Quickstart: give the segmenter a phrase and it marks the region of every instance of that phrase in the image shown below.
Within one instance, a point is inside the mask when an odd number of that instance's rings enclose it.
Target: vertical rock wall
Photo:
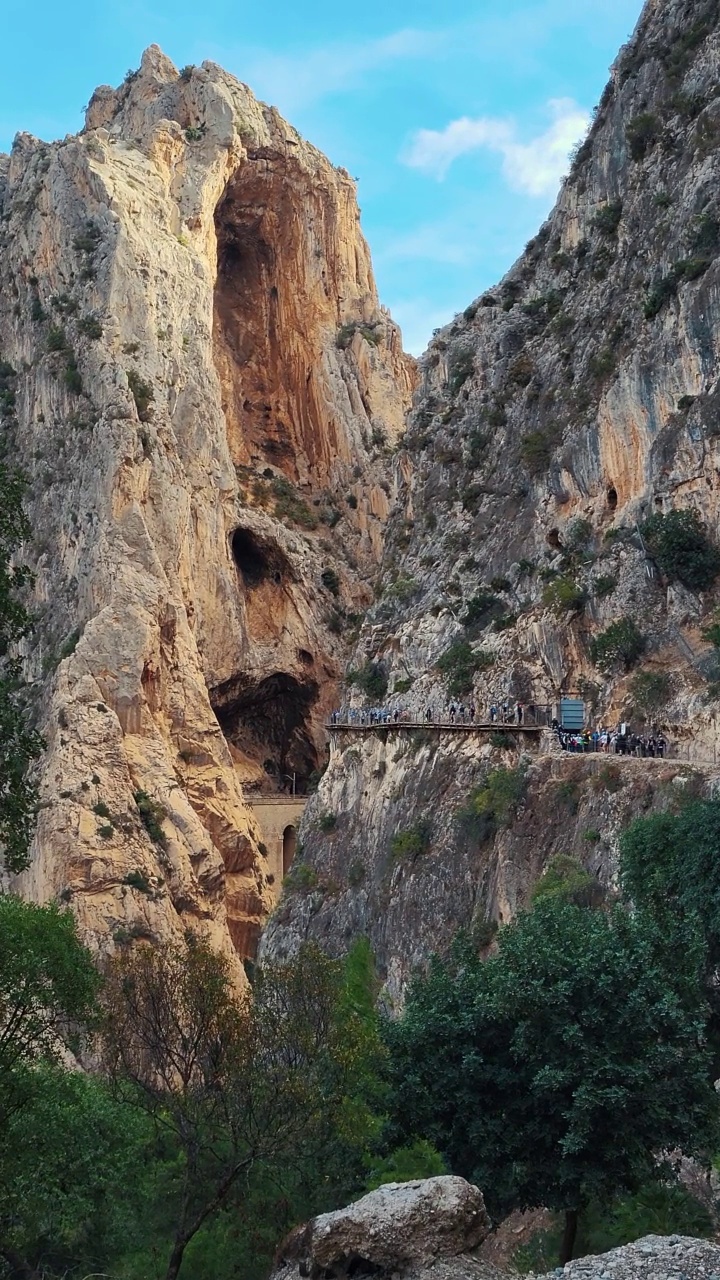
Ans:
[[[72,903],[86,935],[103,948],[198,928],[230,954],[250,955],[271,899],[260,839],[242,788],[279,789],[294,770],[303,784],[323,759],[322,723],[345,653],[354,616],[365,603],[393,493],[388,454],[398,440],[415,375],[396,328],[378,303],[366,246],[361,234],[353,184],[247,89],[212,63],[178,72],[155,46],[123,86],[95,91],[83,133],[50,146],[23,134],[0,164],[0,356],[11,368],[12,403],[4,404],[2,444],[28,474],[37,625],[26,655],[48,748],[42,767],[43,801],[31,870],[22,878],[21,889],[41,900],[53,894]]]

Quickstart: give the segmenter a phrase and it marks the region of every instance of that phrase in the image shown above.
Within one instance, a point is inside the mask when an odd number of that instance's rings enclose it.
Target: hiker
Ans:
[[[490,707],[490,720],[491,724],[495,724],[497,719],[498,710],[496,705],[492,704]]]
[[[517,724],[522,726],[523,720],[523,711],[522,704],[518,701],[516,709]]]
[[[471,703],[469,709],[469,715],[470,723],[474,725],[475,719],[476,711],[474,703]]]
[[[450,705],[449,712],[450,723],[455,725],[456,712],[456,708],[454,703]]]

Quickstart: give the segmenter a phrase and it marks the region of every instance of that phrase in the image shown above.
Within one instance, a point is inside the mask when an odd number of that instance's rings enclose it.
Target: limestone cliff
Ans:
[[[396,328],[378,302],[367,247],[361,233],[354,184],[241,84],[211,63],[179,71],[153,46],[119,90],[101,86],[92,96],[83,133],[49,145],[23,133],[0,163],[0,341],[2,446],[28,474],[37,625],[26,655],[48,748],[42,767],[43,806],[25,891],[43,900],[53,893],[72,903],[86,935],[108,949],[133,937],[166,938],[192,923],[230,954],[249,955],[274,894],[244,791],[282,788],[293,773],[301,790],[324,760],[323,722],[356,618],[370,599],[368,584],[381,555],[383,526],[394,496],[389,454],[400,437],[415,375]]]
[[[621,715],[661,722],[679,756],[712,781],[717,757],[717,701],[706,677],[717,679],[716,658],[701,634],[718,602],[717,586],[700,594],[664,578],[637,529],[651,513],[694,506],[713,540],[720,541],[720,202],[720,14],[715,0],[649,0],[630,44],[621,51],[589,131],[549,219],[502,282],[436,335],[421,364],[422,380],[397,468],[400,490],[387,537],[380,597],[368,613],[353,665],[375,662],[388,678],[390,707],[403,706],[418,718],[450,697],[437,660],[460,642],[456,689],[483,714],[493,699],[550,705],[561,690],[580,691],[599,720],[614,723]],[[413,965],[460,926],[506,918],[526,897],[551,853],[572,851],[607,882],[613,876],[617,829],[645,807],[665,804],[684,771],[651,761],[620,765],[617,780],[598,762],[576,778],[573,763],[530,757],[523,800],[493,835],[467,842],[457,814],[492,766],[518,766],[518,752],[420,732],[368,738],[338,736],[331,764],[304,826],[306,878],[291,885],[268,931],[266,950],[288,950],[306,935],[322,937],[338,949],[364,929],[376,945],[392,997],[398,997]],[[639,665],[600,670],[592,660],[592,639],[616,621],[632,620],[645,643]],[[393,847],[394,834],[416,837]],[[637,672],[657,679],[633,684]]]

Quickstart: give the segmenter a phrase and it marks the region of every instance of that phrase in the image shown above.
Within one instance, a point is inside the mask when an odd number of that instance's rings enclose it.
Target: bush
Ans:
[[[82,632],[79,627],[69,635],[63,643],[60,649],[60,658],[65,659],[73,654],[81,637]]]
[[[628,671],[641,655],[645,647],[645,641],[635,622],[627,617],[615,622],[602,633],[593,639],[590,646],[591,659],[597,667],[606,674],[610,674],[617,665],[621,664]]]
[[[49,352],[63,352],[67,350],[69,346],[63,326],[52,326],[49,330],[47,340],[47,348]]]
[[[543,590],[543,603],[559,614],[566,612],[573,613],[578,613],[582,611],[586,602],[586,592],[568,577],[559,577],[550,582]]]
[[[615,236],[622,218],[623,206],[622,200],[618,199],[601,207],[596,213],[592,221],[592,226],[605,236]]]
[[[408,858],[412,861],[429,849],[431,841],[432,825],[429,819],[421,818],[409,829],[395,833],[392,837],[390,843],[390,852],[395,859]]]
[[[452,353],[448,363],[448,387],[452,393],[457,393],[474,371],[474,353],[470,348]]]
[[[494,592],[485,590],[478,593],[468,601],[467,608],[462,622],[466,627],[475,626],[481,627],[487,625],[503,606],[499,598]]]
[[[592,538],[593,531],[591,522],[587,519],[582,517],[577,517],[571,521],[564,532],[563,543],[565,549],[573,553],[585,548]]]
[[[101,323],[97,317],[90,315],[80,320],[78,327],[83,334],[91,339],[95,340],[100,339],[103,335],[103,328]]]
[[[76,362],[74,357],[70,357],[67,362],[64,371],[63,378],[66,388],[72,393],[78,395],[82,392],[82,379]]]
[[[329,812],[325,812],[320,815],[318,824],[321,831],[328,833],[334,830],[337,826],[337,816],[333,813]]]
[[[283,881],[283,889],[286,890],[303,892],[308,891],[316,887],[318,883],[318,875],[311,867],[304,863],[298,863],[296,860]]]
[[[273,475],[270,485],[270,489],[274,500],[274,513],[277,519],[287,519],[307,529],[315,529],[318,524],[318,520],[305,501],[297,493],[291,482],[284,476]]]
[[[630,692],[634,702],[644,711],[651,712],[659,709],[667,704],[672,690],[672,683],[670,677],[664,673],[645,671],[637,674],[630,683]]]
[[[496,749],[505,750],[514,749],[516,745],[515,740],[511,734],[503,731],[496,731],[490,734],[489,742],[492,747]]]
[[[154,397],[154,392],[152,386],[142,378],[137,370],[131,369],[126,374],[130,391],[134,400],[140,422],[146,422],[151,414],[151,408]]]
[[[641,531],[651,553],[661,569],[670,580],[678,580],[691,590],[700,591],[708,589],[720,573],[720,551],[709,540],[698,512],[693,508],[676,509],[666,514],[656,513],[641,526]]]
[[[398,1149],[381,1159],[376,1158],[370,1168],[366,1184],[366,1190],[371,1191],[392,1182],[406,1182],[444,1175],[448,1173],[448,1169],[443,1158],[429,1142],[422,1138],[409,1145]]]
[[[123,884],[127,885],[149,896],[152,894],[152,887],[148,879],[143,872],[135,869],[129,872],[123,879]]]
[[[631,156],[636,161],[642,160],[650,151],[656,143],[659,132],[659,121],[655,115],[646,112],[638,115],[629,122],[625,132]]]
[[[534,430],[522,437],[520,445],[520,455],[522,461],[532,475],[538,475],[547,469],[558,441],[557,435],[546,430]]]
[[[95,814],[106,819],[110,819],[112,815],[107,805],[103,802],[98,802],[92,807]]]
[[[557,854],[552,857],[541,877],[532,891],[531,899],[533,904],[551,898],[563,900],[582,907],[590,907],[599,905],[605,897],[604,890],[595,877],[588,872],[577,859],[567,854]]]
[[[436,665],[438,670],[447,677],[449,696],[458,697],[468,692],[472,687],[474,676],[478,671],[487,669],[494,664],[494,656],[486,650],[474,651],[468,641],[457,641],[441,656]]]
[[[618,579],[612,575],[599,575],[593,582],[592,586],[594,595],[599,599],[605,598],[614,592],[618,584]]]
[[[368,697],[381,701],[386,695],[388,686],[388,677],[384,668],[380,663],[369,661],[358,671],[349,671],[346,679],[347,683],[356,686]]]
[[[404,694],[408,692],[412,686],[413,682],[413,679],[409,677],[404,677],[395,680],[393,690],[394,694]]]
[[[649,320],[654,318],[660,311],[667,301],[677,292],[677,281],[674,273],[657,280],[651,287],[646,295],[643,310],[645,318]]]
[[[509,824],[524,793],[526,783],[524,770],[520,767],[514,769],[499,767],[490,771],[483,783],[473,790],[466,803],[458,810],[457,817],[461,830],[480,841],[490,839],[498,829]]]
[[[134,793],[134,798],[142,822],[151,840],[160,847],[165,849],[167,845],[167,838],[160,824],[167,815],[165,809],[159,804],[151,799],[146,792],[140,790]]]

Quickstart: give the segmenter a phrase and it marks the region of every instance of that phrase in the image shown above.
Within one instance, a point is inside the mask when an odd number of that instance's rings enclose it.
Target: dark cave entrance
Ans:
[[[267,777],[266,790],[292,793],[293,786],[297,795],[306,794],[311,775],[318,771],[319,755],[312,736],[311,725],[312,710],[318,698],[318,685],[311,681],[302,683],[288,674],[277,672],[256,683],[245,676],[236,677],[209,691],[211,702],[225,738],[241,752],[261,764]]]
[[[290,576],[290,566],[286,558],[277,546],[259,537],[254,531],[244,528],[237,528],[232,535],[231,544],[233,559],[246,587],[252,590],[267,581],[279,585]]]
[[[607,501],[609,509],[614,512],[617,508],[618,502],[618,497],[616,489],[612,486],[610,486],[607,491]]]

